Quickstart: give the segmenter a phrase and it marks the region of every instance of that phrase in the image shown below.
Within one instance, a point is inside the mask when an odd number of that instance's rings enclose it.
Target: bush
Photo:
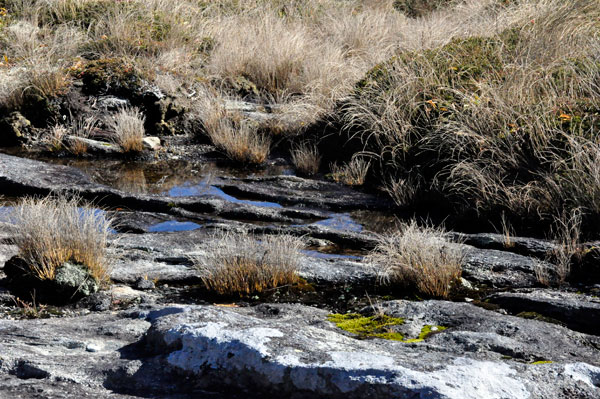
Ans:
[[[68,262],[83,266],[96,281],[105,283],[108,279],[108,263],[106,255],[107,239],[110,232],[111,220],[105,217],[104,213],[87,205],[80,206],[78,199],[68,199],[64,197],[49,196],[41,199],[26,198],[13,210],[12,219],[17,228],[17,235],[14,242],[19,250],[19,257],[24,260],[32,274],[40,280],[55,280],[57,269]]]
[[[279,286],[298,282],[298,277],[296,272],[301,254],[300,250],[303,245],[301,239],[288,235],[264,236],[259,239],[253,235],[246,233],[221,232],[214,235],[212,244],[204,257],[197,256],[192,258],[195,266],[201,274],[202,281],[208,290],[225,295],[240,295],[258,293]]]
[[[372,263],[378,270],[381,283],[399,285],[413,289],[422,294],[434,297],[447,298],[453,285],[461,276],[461,267],[464,255],[460,247],[449,242],[443,229],[430,227],[420,227],[414,220],[407,224],[402,224],[397,232],[387,235],[380,236],[380,242],[376,247],[367,257],[367,262]]]

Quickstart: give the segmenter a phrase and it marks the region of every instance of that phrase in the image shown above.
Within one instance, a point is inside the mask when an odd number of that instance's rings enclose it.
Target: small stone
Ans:
[[[144,148],[154,151],[158,151],[161,147],[161,143],[160,138],[156,137],[145,137],[143,140],[143,144]]]
[[[86,346],[86,351],[89,352],[98,352],[102,350],[103,349],[103,345],[99,343],[88,343]]]
[[[155,285],[153,281],[143,277],[139,277],[134,284],[134,287],[139,290],[151,290],[155,288]]]

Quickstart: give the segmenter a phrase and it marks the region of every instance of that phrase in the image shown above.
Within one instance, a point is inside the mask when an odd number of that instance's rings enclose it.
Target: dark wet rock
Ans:
[[[207,214],[227,219],[287,223],[301,223],[307,220],[314,220],[326,218],[327,214],[323,212],[309,210],[258,206],[250,203],[238,202],[232,202],[217,196],[209,195],[190,197],[174,197],[127,193],[95,183],[86,175],[77,169],[66,166],[48,164],[43,162],[0,154],[0,193],[6,193],[12,195],[43,195],[51,193],[75,193],[86,199],[94,201],[100,205],[131,208],[141,211],[150,211],[177,214],[180,209],[194,213]]]
[[[472,282],[496,288],[509,287],[532,287],[538,284],[535,275],[535,271],[536,263],[545,267],[552,268],[547,262],[508,252],[489,249],[479,249],[464,245],[466,253],[463,265],[463,277]]]
[[[11,114],[0,119],[0,147],[6,147],[18,145],[24,141],[29,134],[31,129],[31,124],[20,112],[12,112]]]
[[[542,239],[523,237],[509,237],[508,243],[505,235],[492,233],[479,233],[475,234],[453,233],[449,233],[455,240],[459,240],[469,245],[482,249],[490,249],[511,252],[526,256],[532,256],[544,259],[550,255],[557,247],[555,243],[551,241]]]
[[[391,200],[359,191],[337,183],[327,181],[307,179],[294,176],[269,176],[265,177],[253,177],[240,179],[236,178],[223,178],[213,184],[222,189],[225,193],[250,199],[270,201],[289,206],[296,205],[334,210],[370,209],[374,210],[381,209],[392,210],[394,206]]]
[[[533,313],[562,322],[571,329],[589,334],[600,335],[600,299],[583,294],[564,292],[548,289],[525,289],[512,292],[501,292],[493,294],[487,298],[489,302],[498,305],[513,314],[528,313]]]
[[[103,292],[97,292],[79,301],[77,305],[81,307],[87,308],[93,311],[105,311],[109,310],[111,305],[112,301],[110,297],[107,293]]]
[[[599,376],[597,338],[538,321],[506,316],[462,303],[427,301],[383,303],[382,308],[394,316],[405,318],[406,333],[416,337],[425,325],[441,325],[450,327],[421,341],[408,343],[378,339],[359,340],[328,322],[326,311],[298,305],[272,305],[268,308],[228,308],[209,306],[194,306],[155,319],[147,335],[146,345],[162,355],[170,369],[192,377],[200,386],[218,389],[236,388],[240,390],[279,396],[345,398],[384,397],[432,397],[465,399],[472,398],[526,398],[530,397],[563,398],[565,392],[573,393],[575,397],[594,398],[600,390],[596,384]],[[531,364],[542,360],[553,361],[547,364]]]

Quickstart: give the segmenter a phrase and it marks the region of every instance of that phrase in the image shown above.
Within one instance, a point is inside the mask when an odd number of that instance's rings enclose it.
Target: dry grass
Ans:
[[[204,284],[208,290],[225,295],[239,295],[257,293],[280,286],[295,283],[299,280],[296,272],[300,256],[300,250],[303,246],[302,240],[292,236],[284,235],[256,237],[248,233],[220,232],[212,237],[212,244],[205,257],[193,257],[194,264],[199,271]]]
[[[67,149],[73,154],[79,156],[86,154],[88,149],[88,144],[84,141],[91,136],[95,130],[98,122],[96,118],[92,117],[79,117],[72,122],[71,129],[74,138],[68,141]],[[78,138],[84,139],[79,141]]]
[[[70,199],[50,196],[42,199],[26,198],[16,207],[12,215],[12,221],[16,224],[18,233],[14,242],[19,249],[19,254],[28,264],[32,273],[42,280],[53,280],[58,267],[69,261],[85,265],[89,270],[90,274],[100,282],[108,281],[108,262],[106,256],[107,238],[110,231],[111,220],[106,217],[103,212],[85,205],[80,205],[78,199]]]
[[[359,186],[364,184],[370,166],[370,162],[359,156],[354,156],[351,161],[341,166],[339,166],[335,163],[331,165],[331,176],[336,182],[340,182],[347,185]]]
[[[145,133],[144,122],[145,124],[145,116],[136,108],[123,108],[116,113],[109,122],[110,127],[114,133],[114,140],[121,148],[124,153],[141,152],[143,148],[143,141]]]
[[[373,69],[358,85],[356,93],[347,103],[344,114],[345,127],[356,137],[361,138],[366,150],[379,156],[383,169],[382,179],[400,182],[400,187],[415,181],[421,194],[442,194],[457,211],[476,210],[481,214],[499,217],[504,212],[530,221],[541,220],[548,225],[562,209],[583,208],[590,225],[599,217],[597,183],[599,164],[596,136],[600,127],[597,113],[600,84],[598,20],[600,12],[596,1],[579,1],[531,0],[502,6],[497,2],[461,2],[451,9],[441,9],[418,21],[427,27],[430,21],[438,24],[422,43],[411,43],[395,57]],[[461,38],[449,29],[448,21],[458,22],[465,35]],[[444,42],[436,39],[442,31],[448,34]],[[472,10],[460,17],[456,12]],[[399,195],[400,206],[407,200]]]
[[[63,142],[68,133],[68,129],[65,126],[56,124],[58,125],[54,125],[42,139],[48,145],[51,150],[56,151],[63,149]]]
[[[314,175],[318,173],[320,165],[321,159],[316,145],[307,143],[303,143],[293,148],[291,154],[293,163],[297,171],[302,174],[309,175]]]
[[[559,217],[557,217],[551,234],[558,243],[558,248],[553,252],[553,257],[558,284],[564,284],[569,276],[571,271],[571,263],[575,257],[580,257],[582,252],[582,248],[580,240],[582,216],[581,210],[576,208],[569,213],[565,212]]]
[[[371,263],[378,269],[381,283],[397,285],[407,287],[427,296],[447,298],[453,285],[461,276],[461,267],[464,255],[460,246],[449,242],[443,229],[426,226],[420,228],[414,220],[409,223],[401,225],[399,231],[388,235],[380,236],[380,242],[367,258],[367,262]]]

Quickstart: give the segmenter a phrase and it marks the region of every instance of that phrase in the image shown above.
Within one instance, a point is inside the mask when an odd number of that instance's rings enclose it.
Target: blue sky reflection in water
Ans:
[[[333,229],[340,230],[350,231],[355,232],[360,232],[363,230],[363,226],[359,223],[354,220],[350,215],[346,213],[340,214],[332,214],[330,218],[326,219],[313,223],[313,225],[319,225],[328,227]]]
[[[196,223],[192,222],[167,221],[166,221],[161,223],[150,226],[148,229],[149,232],[173,232],[190,231],[198,229],[202,227],[202,226]]]
[[[173,197],[202,196],[215,196],[223,199],[229,202],[236,203],[253,205],[263,207],[281,208],[282,206],[279,204],[271,202],[261,201],[241,200],[225,193],[219,188],[208,184],[204,182],[197,184],[186,184],[172,188],[163,194]]]

